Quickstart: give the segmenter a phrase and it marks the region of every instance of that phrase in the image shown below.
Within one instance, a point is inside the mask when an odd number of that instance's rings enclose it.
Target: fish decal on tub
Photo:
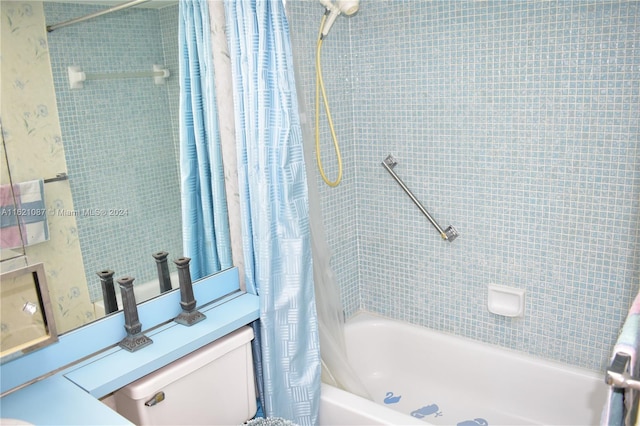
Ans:
[[[399,402],[401,398],[401,395],[395,396],[393,392],[387,392],[383,402],[386,404],[394,404]]]
[[[430,404],[432,405],[424,406],[412,412],[411,411],[411,416],[418,418],[422,418],[429,415],[435,414],[436,418],[442,415],[442,414],[443,413],[439,412],[439,406],[436,404]]]
[[[473,420],[468,420],[457,423],[457,426],[488,426],[489,424],[485,419],[481,418],[476,418]]]

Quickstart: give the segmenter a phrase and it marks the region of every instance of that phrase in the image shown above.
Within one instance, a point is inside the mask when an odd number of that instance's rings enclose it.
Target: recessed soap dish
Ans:
[[[524,299],[525,291],[526,290],[496,285],[488,285],[488,308],[489,312],[499,315],[509,317],[524,317]]]

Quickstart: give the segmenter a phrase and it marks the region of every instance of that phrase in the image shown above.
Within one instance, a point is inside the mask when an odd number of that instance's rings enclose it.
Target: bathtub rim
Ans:
[[[388,317],[378,313],[361,309],[357,311],[345,321],[345,329],[367,322],[374,326],[382,326],[384,322],[391,322],[397,325],[410,327],[417,330],[448,339],[457,340],[471,344],[482,346],[491,350],[503,351],[531,362],[540,364],[549,368],[565,371],[569,370],[573,373],[586,376],[588,378],[600,380],[605,383],[605,375],[604,370],[600,371],[574,365],[551,359],[537,357],[527,352],[479,340],[445,331],[433,329],[426,326],[416,324],[403,320]]]
[[[383,404],[355,395],[326,383],[322,383],[320,425],[398,425],[403,424],[430,425],[423,419],[412,418],[408,413],[399,411]],[[454,341],[459,344],[477,346],[490,352],[496,351],[519,360],[536,364],[541,367],[581,376],[593,384],[600,383],[605,386],[603,375],[596,371],[551,360],[538,358],[528,353],[454,334],[432,329],[364,310],[359,310],[346,321],[345,328],[347,334],[350,329],[363,325],[371,331],[371,327],[409,327],[413,332],[426,333],[426,338],[442,339],[446,341]],[[599,410],[591,401],[590,408],[595,409],[594,413]],[[533,419],[529,420],[535,424],[538,420]],[[597,400],[604,404],[603,400]]]
[[[321,389],[319,426],[329,426],[364,425],[368,426],[379,425],[392,426],[403,425],[417,425],[428,426],[432,424],[412,417],[411,416],[349,392],[326,383],[321,383]],[[328,408],[332,410],[330,413],[327,412]]]
[[[503,400],[507,409],[497,408],[508,415],[514,415],[523,421],[535,424],[598,424],[606,398],[607,388],[604,379],[604,373],[556,361],[538,358],[528,353],[414,324],[368,311],[360,310],[346,322],[345,329],[348,357],[357,363],[356,373],[365,381],[383,375],[391,377],[406,375],[402,365],[416,365],[415,354],[425,350],[426,359],[421,358],[418,369],[422,370],[424,365],[444,365],[433,377],[424,375],[424,371],[417,373],[422,378],[429,377],[440,383],[449,383],[448,372],[456,370],[456,364],[462,368],[458,373],[469,379],[470,395],[482,396],[476,403],[490,403]],[[473,354],[475,360],[485,367],[479,370],[464,360],[469,360],[466,354]],[[386,348],[394,348],[391,353],[387,350],[376,351],[370,342]],[[541,415],[535,407],[552,407]],[[434,347],[448,348],[446,352],[428,349]],[[477,384],[487,383],[490,387],[478,389]],[[370,358],[371,352],[380,354],[381,358]],[[567,403],[566,407],[556,404],[559,399]],[[547,383],[556,383],[552,389],[548,388]],[[353,355],[349,347],[355,343]],[[372,390],[368,390],[378,394],[382,389]],[[447,353],[447,359],[442,359],[442,353]],[[563,389],[576,391],[568,394]],[[381,399],[376,398],[377,404],[382,404]],[[378,366],[391,366],[380,370]],[[383,340],[378,341],[378,334]],[[515,389],[514,393],[507,389]],[[442,382],[444,375],[446,382]]]

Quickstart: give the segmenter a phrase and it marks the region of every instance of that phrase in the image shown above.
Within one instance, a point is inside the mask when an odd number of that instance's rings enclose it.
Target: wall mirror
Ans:
[[[8,272],[0,275],[1,284],[0,291],[0,318],[2,325],[0,332],[0,362],[4,363],[16,357],[57,341],[57,333],[47,286],[47,282],[43,264],[40,263]]]
[[[30,221],[46,220],[46,233],[41,242],[24,241],[19,245],[3,243],[0,253],[2,273],[36,262],[44,262],[54,315],[60,332],[65,332],[99,318],[104,314],[99,272],[107,269],[115,271],[114,279],[127,275],[135,277],[137,303],[159,294],[156,263],[152,255],[160,251],[168,252],[173,287],[179,286],[175,266],[171,260],[183,256],[178,138],[179,86],[178,77],[178,1],[155,0],[46,33],[45,27],[110,8],[123,2],[50,1],[0,1],[2,24],[2,160],[1,184],[13,190],[2,194],[2,206],[22,209]],[[31,205],[19,195],[19,184],[42,179],[45,207],[42,211],[25,209]],[[88,77],[82,88],[72,89],[69,82],[70,66],[79,67]],[[152,77],[139,75],[153,71],[154,64],[164,66],[171,75],[160,85]]]

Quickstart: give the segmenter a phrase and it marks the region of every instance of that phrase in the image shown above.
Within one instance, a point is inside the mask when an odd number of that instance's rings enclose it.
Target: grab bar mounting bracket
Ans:
[[[457,230],[451,225],[449,225],[445,230],[444,232],[446,236],[447,241],[451,242],[456,238],[460,235],[459,234]]]
[[[384,160],[384,164],[385,164],[391,169],[393,169],[398,163],[396,159],[390,154]]]

